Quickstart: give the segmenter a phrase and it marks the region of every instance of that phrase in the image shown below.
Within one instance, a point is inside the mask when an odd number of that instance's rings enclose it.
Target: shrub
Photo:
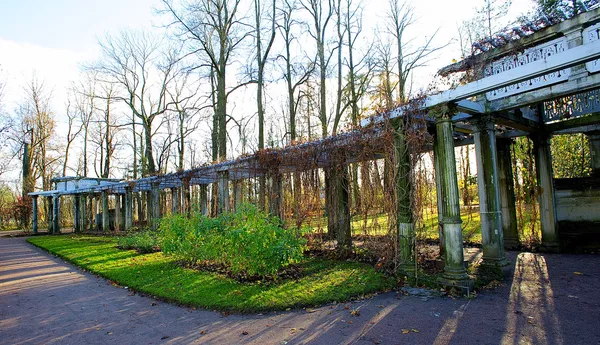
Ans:
[[[160,247],[161,240],[158,232],[149,230],[145,230],[139,231],[131,230],[128,234],[117,239],[117,247],[123,249],[134,249],[141,253],[149,253],[161,250]]]
[[[228,267],[234,275],[242,273],[250,275],[273,276],[280,270],[289,265],[301,261],[306,242],[300,231],[293,229],[284,229],[278,218],[269,216],[252,205],[244,204],[235,213],[224,213],[215,218],[208,218],[196,213],[189,219],[179,215],[175,215],[163,218],[160,227],[162,235],[162,246],[163,252],[191,264],[207,262]]]

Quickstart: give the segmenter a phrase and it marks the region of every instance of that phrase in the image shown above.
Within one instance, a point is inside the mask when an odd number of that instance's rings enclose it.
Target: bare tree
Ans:
[[[317,61],[319,68],[319,86],[320,90],[319,94],[320,98],[319,117],[321,124],[322,137],[328,136],[328,130],[329,118],[327,112],[327,96],[326,89],[327,71],[332,54],[326,57],[325,52],[325,47],[327,35],[327,28],[334,13],[334,0],[320,1],[322,0],[301,0],[301,5],[308,13],[312,21],[312,28],[308,31],[311,37],[315,40],[317,48]]]
[[[389,4],[387,25],[386,26],[389,33],[394,39],[397,51],[396,54],[396,63],[398,82],[397,86],[398,92],[397,98],[399,102],[405,102],[410,94],[410,79],[413,71],[418,68],[426,65],[433,54],[444,46],[434,46],[433,41],[438,31],[436,30],[430,37],[426,37],[423,43],[413,48],[413,40],[408,38],[406,33],[407,29],[415,23],[414,10],[411,6],[401,0],[390,0]]]
[[[114,99],[127,105],[134,115],[141,123],[144,133],[144,160],[147,168],[142,171],[148,174],[158,173],[154,157],[152,140],[154,132],[153,124],[156,118],[165,113],[170,105],[167,95],[167,91],[175,73],[174,67],[178,61],[178,50],[171,47],[147,32],[122,31],[118,36],[107,35],[100,43],[104,59],[90,68],[98,72],[103,80],[116,86]]]
[[[23,158],[23,195],[34,191],[37,179],[41,179],[43,190],[51,190],[51,176],[60,168],[58,164],[62,156],[58,154],[58,148],[55,141],[55,123],[54,116],[50,109],[51,92],[47,91],[43,83],[34,76],[30,82],[24,88],[25,96],[17,111],[15,125],[10,134],[10,138],[15,154]],[[28,146],[29,150],[23,150],[24,146]]]
[[[225,160],[227,155],[227,123],[228,119],[227,108],[227,99],[232,92],[250,82],[240,84],[231,89],[227,89],[227,68],[231,62],[234,53],[248,35],[245,25],[240,20],[238,11],[241,0],[197,0],[183,3],[182,9],[176,8],[171,0],[163,0],[165,11],[174,19],[170,26],[177,28],[177,36],[191,45],[193,54],[201,53],[204,61],[199,64],[197,68],[207,67],[210,72],[211,83],[214,87],[215,96],[214,100],[215,110],[213,130],[213,146],[217,145],[218,149],[213,148],[213,159]]]
[[[66,107],[66,114],[68,123],[68,127],[66,137],[66,141],[65,152],[62,171],[62,175],[65,176],[67,175],[67,171],[69,156],[69,152],[72,144],[84,127],[80,125],[78,127],[75,122],[78,116],[75,105],[70,102],[72,101],[68,99]]]
[[[282,18],[278,28],[281,35],[284,41],[284,53],[278,57],[284,60],[283,75],[287,85],[288,109],[290,138],[290,142],[294,142],[297,138],[297,125],[296,117],[300,102],[300,92],[297,91],[299,87],[308,81],[310,75],[314,72],[315,64],[309,61],[295,60],[298,58],[292,55],[292,46],[296,39],[294,32],[295,27],[301,27],[301,23],[296,18],[296,13],[298,9],[296,0],[282,0],[282,4],[279,13]]]

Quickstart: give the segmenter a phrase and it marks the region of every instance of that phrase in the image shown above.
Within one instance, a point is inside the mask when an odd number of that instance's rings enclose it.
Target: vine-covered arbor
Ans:
[[[114,198],[114,229],[130,229],[133,225],[133,198],[145,199],[147,218],[154,227],[160,216],[160,190],[171,190],[173,212],[188,213],[194,203],[204,215],[209,213],[208,193],[218,200],[216,210],[221,212],[237,205],[243,198],[243,181],[266,176],[268,209],[274,215],[282,216],[282,175],[323,168],[326,180],[326,200],[329,232],[334,234],[339,249],[351,245],[350,216],[348,201],[348,164],[394,155],[396,199],[395,215],[400,269],[409,272],[414,268],[414,220],[410,176],[411,156],[416,150],[408,139],[408,133],[416,128],[432,138],[432,145],[420,145],[417,150],[434,150],[441,251],[445,265],[443,281],[451,285],[468,286],[470,282],[464,266],[458,184],[454,147],[474,143],[477,163],[483,255],[483,264],[500,267],[507,264],[504,249],[518,246],[514,190],[509,147],[513,137],[527,136],[534,141],[543,250],[558,251],[560,247],[558,220],[569,220],[575,213],[580,221],[599,221],[597,212],[588,212],[600,208],[600,189],[597,183],[585,194],[555,193],[549,139],[553,134],[586,133],[591,141],[593,174],[600,175],[600,8],[560,22],[544,19],[514,28],[477,45],[479,52],[464,60],[442,69],[440,75],[461,77],[465,84],[438,94],[429,95],[411,103],[364,121],[362,129],[316,141],[274,150],[265,150],[249,156],[180,172],[128,181],[102,181],[92,185],[59,180],[57,190],[32,193],[34,209],[32,231],[37,232],[37,196],[53,197],[54,220],[58,219],[60,196],[74,195],[75,232],[86,229],[90,200],[100,199],[96,202],[102,229],[110,228],[109,198]],[[56,220],[51,230],[59,232]],[[577,203],[572,200],[590,197]]]

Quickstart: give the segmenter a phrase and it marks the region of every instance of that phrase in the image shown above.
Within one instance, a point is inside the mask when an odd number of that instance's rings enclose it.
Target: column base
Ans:
[[[489,258],[483,257],[482,260],[481,266],[485,266],[495,268],[501,268],[506,267],[510,265],[510,261],[504,257],[505,258]]]
[[[520,242],[518,238],[510,238],[504,237],[504,245],[505,249],[510,250],[516,250],[520,248],[521,246]]]
[[[558,242],[542,242],[539,249],[540,249],[540,251],[548,253],[559,253],[560,251],[560,246]]]
[[[437,280],[439,284],[449,287],[458,288],[463,294],[467,295],[474,290],[474,280],[467,275],[454,277],[448,277],[445,272],[441,277]]]

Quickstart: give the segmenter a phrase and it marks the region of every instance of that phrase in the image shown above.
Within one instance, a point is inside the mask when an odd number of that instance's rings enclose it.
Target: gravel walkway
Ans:
[[[328,305],[313,309],[254,315],[224,315],[220,313],[179,307],[140,296],[80,270],[26,243],[24,238],[0,238],[0,344],[7,344],[318,344],[600,344],[600,255],[567,255],[508,253],[513,265],[513,276],[497,289],[484,292],[474,299],[452,299],[448,297],[427,297],[388,293],[361,301]]]

